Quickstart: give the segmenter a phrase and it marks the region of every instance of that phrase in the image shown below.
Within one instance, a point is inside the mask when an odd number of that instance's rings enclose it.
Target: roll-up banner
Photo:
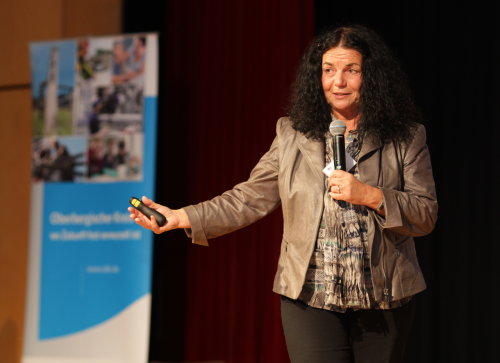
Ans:
[[[129,197],[154,194],[157,102],[157,55],[158,43],[156,34],[128,34],[108,37],[98,37],[30,43],[32,77],[32,179],[28,287],[23,362],[28,363],[140,363],[148,360],[152,259],[152,234],[134,224],[127,211]]]

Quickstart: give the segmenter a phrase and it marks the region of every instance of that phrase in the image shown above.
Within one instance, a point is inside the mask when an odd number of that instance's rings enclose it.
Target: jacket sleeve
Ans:
[[[253,223],[270,213],[280,205],[280,200],[278,186],[278,137],[276,136],[268,152],[264,154],[252,171],[248,180],[237,185],[232,189],[208,201],[193,205],[184,208],[188,216],[191,226],[186,232],[194,243],[208,246],[208,240],[231,232],[244,227]]]
[[[403,186],[402,190],[396,190],[382,187],[384,202],[385,218],[378,215],[376,215],[377,222],[382,229],[387,229],[400,235],[417,237],[428,234],[432,231],[436,223],[438,207],[432,170],[430,156],[426,143],[426,137],[425,128],[420,124],[414,137],[407,147],[402,149],[402,182]]]

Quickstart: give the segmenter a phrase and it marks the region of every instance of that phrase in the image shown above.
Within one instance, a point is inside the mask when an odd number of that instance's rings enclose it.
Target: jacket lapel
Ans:
[[[360,160],[365,156],[369,154],[375,150],[380,148],[383,144],[377,139],[369,135],[364,138],[359,156],[358,155],[358,160]]]
[[[297,141],[298,147],[304,157],[306,161],[317,176],[321,177],[321,181],[325,176],[322,172],[322,170],[325,166],[325,151],[324,142],[311,139],[308,139],[303,133],[298,133],[298,137]]]
[[[373,186],[379,186],[380,168],[380,158],[373,158],[375,152],[381,148],[382,144],[379,140],[369,136],[364,138],[360,153],[358,159],[358,168],[360,179],[363,182]]]

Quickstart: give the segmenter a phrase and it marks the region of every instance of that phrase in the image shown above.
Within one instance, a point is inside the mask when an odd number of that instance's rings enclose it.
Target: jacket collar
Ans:
[[[322,170],[325,166],[325,146],[324,141],[320,141],[307,138],[304,134],[299,132],[297,141],[298,147],[311,167],[318,176],[324,176]],[[358,159],[361,160],[365,156],[380,148],[382,144],[379,139],[373,137],[369,135],[364,138],[361,150]]]

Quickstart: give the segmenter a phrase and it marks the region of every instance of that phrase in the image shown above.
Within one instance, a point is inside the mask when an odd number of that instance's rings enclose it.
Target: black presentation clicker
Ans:
[[[162,214],[151,208],[147,206],[139,199],[135,197],[130,197],[129,202],[132,206],[150,219],[151,215],[153,215],[154,216],[156,221],[159,226],[164,226],[167,222],[167,221],[166,217]]]

